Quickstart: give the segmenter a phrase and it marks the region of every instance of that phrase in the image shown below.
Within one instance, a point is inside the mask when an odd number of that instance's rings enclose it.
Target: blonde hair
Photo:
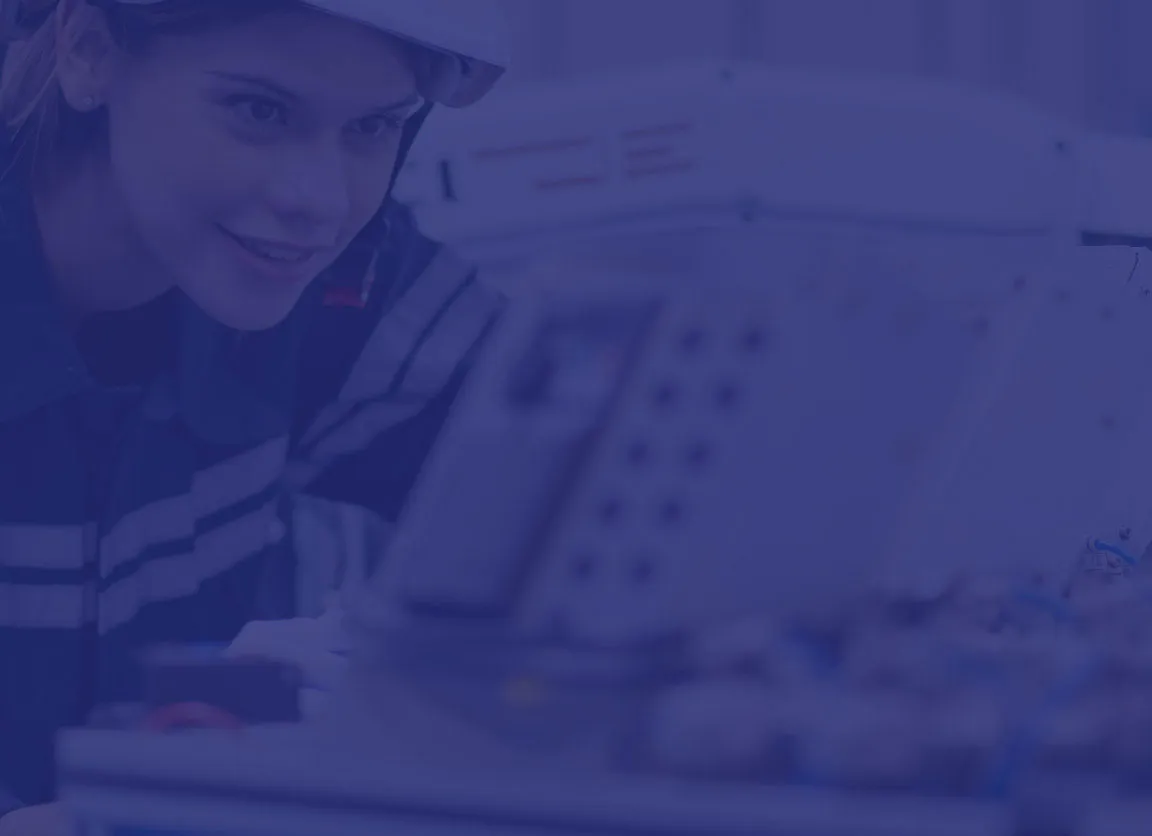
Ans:
[[[106,132],[103,110],[87,113],[76,111],[66,102],[57,77],[57,29],[54,11],[57,0],[25,0],[26,17],[42,21],[35,29],[9,45],[0,76],[0,119],[12,140],[15,154],[14,165],[30,172],[43,171],[45,166],[56,167],[99,142]],[[103,9],[111,34],[120,47],[130,53],[140,53],[159,35],[195,32],[242,21],[296,5],[294,0],[167,0],[150,4],[109,3]]]

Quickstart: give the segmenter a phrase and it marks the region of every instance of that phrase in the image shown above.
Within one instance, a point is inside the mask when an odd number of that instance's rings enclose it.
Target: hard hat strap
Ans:
[[[421,128],[434,106],[429,100],[405,124],[397,157],[386,196],[377,213],[328,270],[323,280],[327,290],[345,293],[354,298],[363,298],[367,289],[365,282],[375,281],[373,265],[388,235],[387,215],[391,204],[392,191],[406,161],[409,152]]]

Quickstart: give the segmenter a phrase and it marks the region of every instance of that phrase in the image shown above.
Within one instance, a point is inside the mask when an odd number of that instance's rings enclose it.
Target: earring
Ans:
[[[95,109],[97,105],[96,97],[91,95],[85,95],[81,102],[81,109],[85,111],[90,111]]]

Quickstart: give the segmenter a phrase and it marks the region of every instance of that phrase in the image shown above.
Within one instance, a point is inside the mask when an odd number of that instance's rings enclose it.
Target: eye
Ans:
[[[250,95],[238,95],[229,98],[226,103],[235,114],[244,121],[258,126],[275,125],[282,124],[287,121],[287,108],[281,103],[266,97]]]
[[[354,125],[354,131],[359,135],[368,139],[386,139],[403,129],[406,120],[402,116],[394,115],[378,115],[358,120]]]

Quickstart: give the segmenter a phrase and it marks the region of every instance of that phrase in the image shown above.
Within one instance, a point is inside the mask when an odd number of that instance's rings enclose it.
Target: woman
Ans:
[[[95,706],[134,698],[134,653],[149,642],[228,641],[249,620],[290,616],[292,566],[283,547],[282,498],[293,488],[364,505],[393,518],[436,434],[471,355],[498,312],[499,299],[475,282],[473,272],[414,230],[410,216],[387,197],[403,158],[433,103],[466,106],[481,98],[501,76],[503,59],[480,0],[25,0],[5,5],[13,32],[0,87],[0,108],[8,127],[0,200],[0,783],[4,797],[0,833],[57,832],[52,797],[52,740],[59,727],[80,724]]]

